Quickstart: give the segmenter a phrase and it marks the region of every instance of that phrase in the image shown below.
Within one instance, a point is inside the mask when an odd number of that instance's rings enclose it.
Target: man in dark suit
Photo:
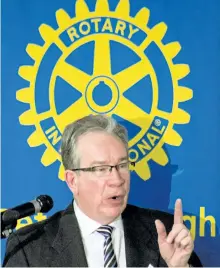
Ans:
[[[65,211],[58,212],[46,220],[23,228],[11,235],[8,241],[6,255],[4,261],[4,266],[20,266],[87,267],[136,267],[161,266],[178,267],[201,266],[199,259],[193,251],[194,243],[189,231],[182,222],[182,205],[181,200],[176,200],[174,216],[163,212],[135,207],[127,204],[130,185],[130,176],[129,167],[134,166],[128,159],[128,141],[126,129],[109,117],[98,115],[85,117],[67,126],[63,134],[61,150],[62,160],[65,170],[65,178],[68,186],[74,196],[74,200]]]

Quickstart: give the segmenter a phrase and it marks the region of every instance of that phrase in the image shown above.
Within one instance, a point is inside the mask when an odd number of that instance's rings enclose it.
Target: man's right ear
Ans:
[[[77,195],[78,191],[78,178],[76,174],[76,172],[69,170],[65,170],[65,180],[71,192],[75,195]]]

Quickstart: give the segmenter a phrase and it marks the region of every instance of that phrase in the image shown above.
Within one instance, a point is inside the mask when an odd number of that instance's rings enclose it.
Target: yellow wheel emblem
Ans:
[[[36,129],[28,139],[28,144],[33,147],[45,144],[46,149],[41,159],[42,164],[46,166],[50,165],[56,161],[61,161],[59,150],[61,137],[65,126],[71,122],[89,114],[95,114],[99,113],[126,119],[129,122],[138,127],[138,131],[129,140],[129,158],[137,163],[134,171],[144,180],[150,179],[151,172],[147,161],[152,160],[161,165],[166,165],[169,159],[163,148],[164,143],[179,147],[183,139],[173,128],[175,124],[185,124],[189,122],[191,116],[179,107],[179,102],[184,102],[192,98],[192,90],[179,84],[179,81],[189,73],[189,66],[185,64],[173,64],[173,58],[182,50],[179,42],[164,44],[162,40],[167,30],[166,24],[162,22],[150,29],[147,24],[149,19],[150,11],[144,7],[134,17],[130,16],[130,5],[129,0],[120,0],[114,12],[109,10],[108,0],[97,0],[95,11],[91,12],[84,0],[77,0],[75,7],[76,16],[71,18],[62,8],[55,13],[58,26],[56,30],[43,23],[39,28],[40,35],[44,41],[44,45],[28,44],[26,51],[34,61],[34,66],[20,66],[19,75],[30,83],[29,87],[18,90],[16,96],[17,100],[30,104],[30,109],[18,117],[22,125],[35,125]],[[86,44],[91,44],[94,48],[94,55],[92,72],[87,72],[69,62],[73,52]],[[112,53],[112,45],[121,45],[134,54],[136,59],[134,63],[117,70],[113,65]],[[64,81],[81,95],[65,109],[59,110],[57,104],[60,99],[66,99],[65,93],[57,100],[56,94],[58,86],[60,80]],[[141,84],[141,92],[149,92],[148,97],[138,96],[144,102],[150,103],[146,109],[140,107],[128,97],[129,91],[148,76],[148,85]],[[115,62],[126,62],[128,58],[122,58],[119,52]],[[61,163],[59,173],[59,178],[63,179],[63,168]],[[138,93],[133,93],[133,97],[137,97]]]

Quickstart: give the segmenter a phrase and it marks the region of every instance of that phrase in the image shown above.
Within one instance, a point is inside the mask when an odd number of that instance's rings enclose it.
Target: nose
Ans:
[[[112,187],[118,187],[124,184],[125,180],[121,175],[116,168],[112,168],[112,170],[108,180],[106,181],[108,181],[108,185]]]

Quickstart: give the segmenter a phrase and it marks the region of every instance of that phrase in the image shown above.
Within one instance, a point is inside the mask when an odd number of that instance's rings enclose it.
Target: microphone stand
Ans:
[[[14,220],[13,222],[7,225],[5,225],[3,224],[1,231],[1,239],[7,238],[13,231],[13,229],[15,229],[17,225],[17,220]]]

